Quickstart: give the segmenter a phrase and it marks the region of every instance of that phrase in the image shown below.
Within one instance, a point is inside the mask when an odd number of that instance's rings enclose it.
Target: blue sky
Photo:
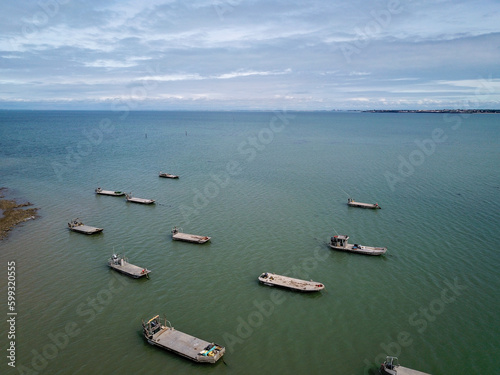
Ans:
[[[459,1],[437,0],[331,1],[215,0],[187,1],[142,1],[18,0],[2,2],[0,16],[0,108],[65,109],[114,109],[125,105],[130,109],[184,109],[188,110],[273,109],[321,110],[346,109],[500,108],[500,4],[498,0]]]

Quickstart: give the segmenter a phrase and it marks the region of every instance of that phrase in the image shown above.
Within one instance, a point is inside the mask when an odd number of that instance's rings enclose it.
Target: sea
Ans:
[[[496,114],[438,113],[399,113],[264,111],[119,111],[0,111],[0,187],[7,188],[6,197],[38,207],[38,217],[15,228],[0,244],[2,322],[0,328],[1,374],[324,374],[357,375],[376,374],[386,356],[397,356],[401,365],[433,375],[500,374],[500,117]],[[151,345],[142,337],[142,323],[159,314],[178,330],[227,348],[223,359],[214,365],[199,364]],[[325,284],[325,290],[315,293],[301,293],[259,284],[258,276],[265,271]],[[331,250],[327,245],[332,235],[348,235],[350,243],[388,247],[384,256],[368,256]],[[152,270],[149,279],[133,279],[109,269],[106,262],[114,252],[126,256],[130,263]],[[212,237],[204,246],[171,240],[171,230],[175,225],[184,232]],[[154,205],[127,203],[124,197],[95,195],[96,187],[156,200]],[[69,231],[67,223],[77,218],[88,225],[104,228],[103,233],[89,236]],[[347,198],[381,205],[378,211],[347,206]],[[178,180],[159,178],[160,171],[180,175]]]

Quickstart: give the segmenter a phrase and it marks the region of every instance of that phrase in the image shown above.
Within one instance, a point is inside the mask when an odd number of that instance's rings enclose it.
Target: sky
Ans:
[[[496,0],[380,0],[202,0],[185,1],[30,0],[0,1],[0,109],[90,109],[111,110],[126,106],[130,110],[333,110],[483,108],[500,109],[500,1]]]

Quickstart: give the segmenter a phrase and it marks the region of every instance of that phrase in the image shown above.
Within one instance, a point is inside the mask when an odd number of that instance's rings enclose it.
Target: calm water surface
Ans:
[[[7,281],[7,262],[16,262],[16,370],[11,369],[4,354],[0,373],[85,374],[360,374],[373,373],[386,354],[398,355],[403,365],[433,374],[500,374],[500,324],[499,320],[500,210],[500,131],[498,115],[474,115],[266,112],[154,112],[0,111],[0,185],[9,188],[9,197],[32,202],[40,209],[38,219],[14,230],[0,245],[3,279]],[[198,365],[147,344],[141,335],[141,319],[164,313],[176,329],[226,346],[225,361],[214,366]],[[318,281],[327,285],[324,292],[304,295],[259,285],[257,276],[265,271]],[[371,257],[332,251],[326,246],[330,235],[348,234],[353,242],[389,248],[385,257]],[[106,260],[115,251],[126,255],[130,262],[153,270],[149,280],[133,280],[107,269]],[[186,232],[212,236],[212,242],[202,246],[172,242],[169,230],[178,225]],[[157,200],[153,207],[126,203],[123,197],[96,196],[93,189],[98,188],[131,192],[135,196]],[[86,236],[66,230],[67,221],[78,217],[87,224],[105,228],[101,235]],[[351,208],[346,205],[349,195],[362,202],[379,203],[382,209],[375,211]],[[159,171],[179,174],[180,180],[158,179]],[[8,323],[0,325],[2,348],[6,348]],[[7,314],[7,284],[1,283],[3,311]]]

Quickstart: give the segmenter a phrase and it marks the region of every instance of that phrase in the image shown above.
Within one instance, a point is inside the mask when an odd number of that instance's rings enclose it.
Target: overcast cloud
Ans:
[[[297,109],[301,110],[431,108],[500,108],[500,2],[492,0],[466,1],[431,0],[338,1],[213,0],[195,1],[146,1],[18,0],[2,2],[0,16],[0,108],[73,109],[111,109],[124,102],[133,109]]]

